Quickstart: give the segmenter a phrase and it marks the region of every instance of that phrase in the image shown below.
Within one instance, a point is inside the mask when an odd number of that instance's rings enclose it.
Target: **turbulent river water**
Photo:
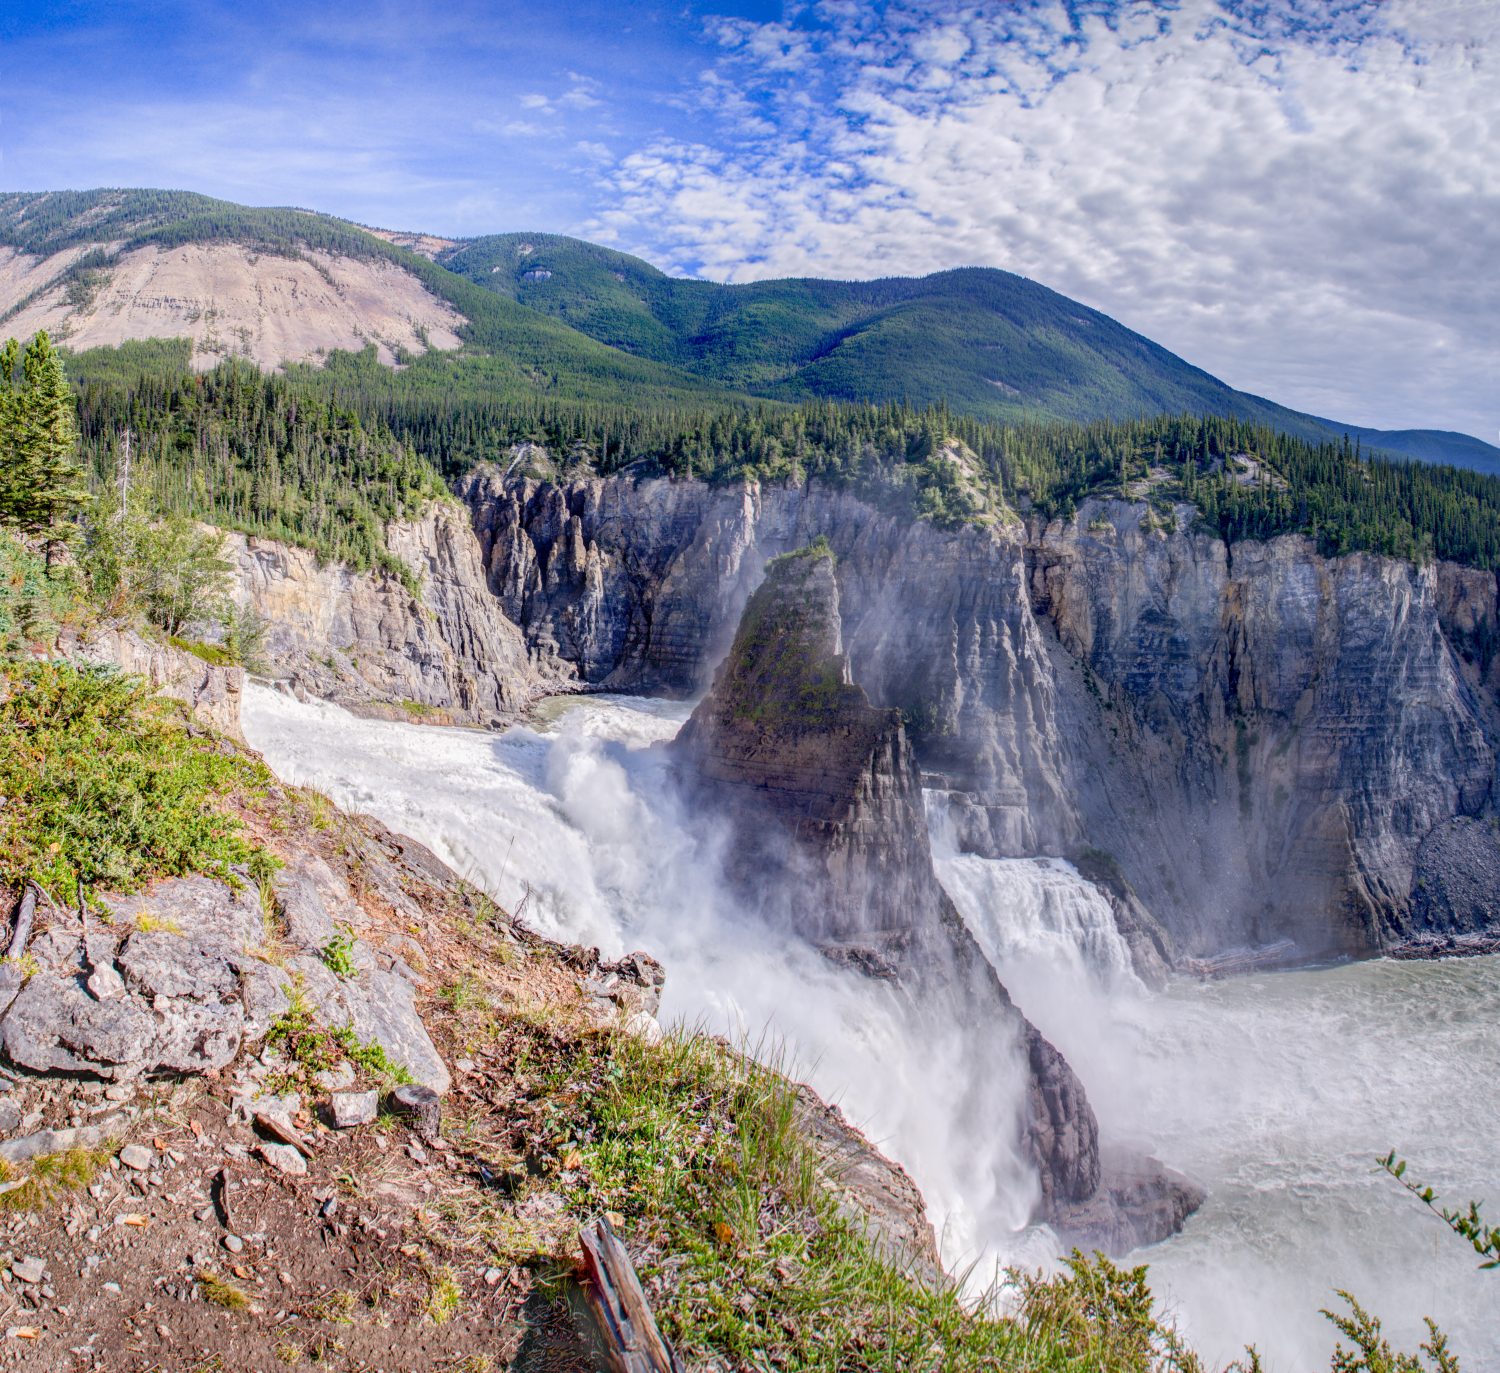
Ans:
[[[1414,1348],[1429,1313],[1449,1332],[1469,1369],[1500,1368],[1500,1275],[1479,1272],[1464,1245],[1371,1165],[1392,1146],[1452,1200],[1489,1197],[1500,1214],[1500,958],[1426,963],[1375,962],[1201,984],[1177,980],[1162,994],[1141,987],[1099,894],[1060,860],[987,860],[955,853],[937,822],[932,837],[939,876],[1023,1009],[1069,1058],[1085,1084],[1107,1137],[1143,1147],[1208,1187],[1209,1200],[1179,1236],[1141,1253],[1159,1297],[1203,1354],[1223,1362],[1254,1340],[1278,1373],[1326,1368],[1334,1332],[1318,1313],[1344,1287],[1384,1318],[1386,1333]],[[685,705],[630,698],[570,698],[549,703],[533,725],[498,734],[363,720],[254,685],[245,696],[245,733],[279,773],[418,838],[542,932],[618,954],[639,946],[659,957],[669,971],[663,1019],[701,1023],[758,1044],[783,1045],[794,1066],[915,1176],[952,1261],[1043,1263],[1057,1248],[1048,1231],[1023,1225],[1034,1186],[1003,1141],[1019,1088],[1018,1068],[1005,1051],[978,1065],[934,1042],[915,1043],[889,991],[762,933],[717,885],[714,830],[676,807],[660,749],[686,716]],[[978,1074],[988,1081],[989,1112],[960,1121],[952,1104]]]

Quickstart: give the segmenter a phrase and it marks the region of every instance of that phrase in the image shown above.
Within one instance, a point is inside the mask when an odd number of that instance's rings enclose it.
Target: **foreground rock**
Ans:
[[[1021,1146],[1040,1178],[1040,1216],[1075,1219],[1080,1231],[1108,1243],[1138,1231],[1153,1240],[1170,1233],[1201,1198],[1158,1169],[1147,1186],[1103,1190],[1097,1124],[1080,1083],[1062,1056],[1016,1008],[934,874],[917,765],[897,711],[872,707],[862,689],[850,681],[843,652],[834,559],[825,552],[810,551],[778,558],[747,606],[738,633],[712,687],[673,745],[687,788],[732,822],[728,875],[759,906],[762,917],[821,948],[831,959],[866,975],[893,980],[906,992],[920,1039],[951,1046],[956,1032],[975,1055],[972,1080],[980,1091],[992,1091],[994,1070],[1015,1053],[1023,1064],[1026,1097]],[[766,892],[765,872],[788,875]]]
[[[373,1045],[419,1082],[445,1092],[450,1076],[415,1007],[414,975],[405,963],[351,936],[349,976],[339,976],[324,959],[334,932],[362,927],[367,920],[344,880],[314,854],[303,854],[277,875],[279,925],[268,926],[258,889],[246,879],[237,887],[203,876],[163,881],[142,893],[104,899],[102,913],[58,918],[32,941],[28,953],[37,966],[0,1022],[0,1042],[9,1061],[33,1072],[83,1073],[119,1082],[156,1074],[199,1074],[219,1071],[234,1061],[244,1045],[259,1042],[297,996],[316,1009],[322,1023],[346,1029],[361,1046]]]

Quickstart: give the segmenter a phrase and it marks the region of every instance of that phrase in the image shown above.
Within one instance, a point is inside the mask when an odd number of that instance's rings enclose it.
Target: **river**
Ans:
[[[1074,1063],[1108,1137],[1141,1146],[1206,1186],[1210,1198],[1177,1237],[1139,1253],[1161,1300],[1205,1356],[1222,1363],[1253,1340],[1276,1373],[1326,1368],[1334,1331],[1318,1312],[1344,1287],[1381,1316],[1392,1339],[1414,1349],[1429,1313],[1448,1331],[1468,1370],[1500,1367],[1500,1274],[1479,1272],[1469,1250],[1372,1165],[1390,1147],[1412,1160],[1412,1171],[1453,1201],[1489,1198],[1500,1216],[1500,958],[1424,963],[1373,962],[1204,983],[1182,980],[1151,994],[1133,976],[1099,895],[1060,860],[986,860],[954,853],[935,828],[937,872],[1022,1008]],[[673,736],[687,712],[682,704],[616,696],[550,701],[531,725],[495,733],[373,721],[252,684],[243,705],[246,735],[284,780],[311,786],[420,840],[543,933],[617,954],[641,946],[668,967],[663,1016],[785,1049],[794,1067],[914,1174],[951,1261],[1043,1263],[1057,1246],[1045,1228],[1022,1226],[1034,1187],[994,1126],[1017,1109],[1019,1070],[1002,1055],[978,1069],[934,1043],[914,1045],[889,989],[833,968],[812,952],[767,941],[715,881],[718,834],[675,806],[658,743]],[[954,1120],[955,1077],[983,1071],[992,1110],[986,1121]]]

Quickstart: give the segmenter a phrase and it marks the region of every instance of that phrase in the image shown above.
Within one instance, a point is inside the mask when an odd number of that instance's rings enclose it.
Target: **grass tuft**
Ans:
[[[441,1325],[453,1318],[463,1306],[463,1294],[450,1269],[444,1268],[433,1274],[430,1280],[430,1289],[426,1307],[427,1314],[434,1324]]]
[[[350,1026],[326,1026],[320,1022],[300,978],[293,979],[287,1008],[272,1024],[267,1033],[267,1043],[279,1049],[292,1065],[276,1078],[278,1087],[290,1088],[300,1086],[315,1090],[317,1076],[345,1060],[382,1082],[398,1085],[414,1081],[407,1067],[392,1059],[381,1044],[361,1042]]]
[[[79,1147],[31,1159],[27,1172],[18,1178],[13,1166],[0,1159],[0,1183],[19,1183],[0,1193],[0,1210],[11,1212],[28,1212],[46,1209],[60,1193],[87,1186],[108,1163],[111,1149]]]
[[[237,1312],[248,1310],[251,1304],[250,1298],[243,1290],[209,1270],[199,1270],[195,1276],[199,1287],[206,1300],[227,1310]]]

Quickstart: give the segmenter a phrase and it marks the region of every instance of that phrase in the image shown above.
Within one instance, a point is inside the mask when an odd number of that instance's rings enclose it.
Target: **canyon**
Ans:
[[[1493,815],[1498,737],[1495,576],[1445,563],[1417,565],[1366,553],[1325,558],[1301,535],[1229,546],[1196,528],[1190,506],[1160,512],[1144,502],[1088,500],[1068,522],[1007,513],[988,525],[947,529],[902,518],[841,487],[707,483],[635,476],[546,480],[479,468],[459,486],[464,510],[443,502],[421,520],[392,527],[389,546],[418,574],[420,598],[391,578],[318,567],[310,556],[256,538],[237,543],[238,597],[269,621],[273,662],[294,688],[372,712],[493,726],[542,696],[578,690],[692,697],[706,689],[768,560],[825,538],[836,562],[843,654],[873,706],[898,711],[926,788],[941,798],[960,849],[990,858],[1052,856],[1074,860],[1108,897],[1142,977],[1174,964],[1208,970],[1433,947],[1478,948],[1493,935],[1490,899],[1463,875],[1500,853]]]

